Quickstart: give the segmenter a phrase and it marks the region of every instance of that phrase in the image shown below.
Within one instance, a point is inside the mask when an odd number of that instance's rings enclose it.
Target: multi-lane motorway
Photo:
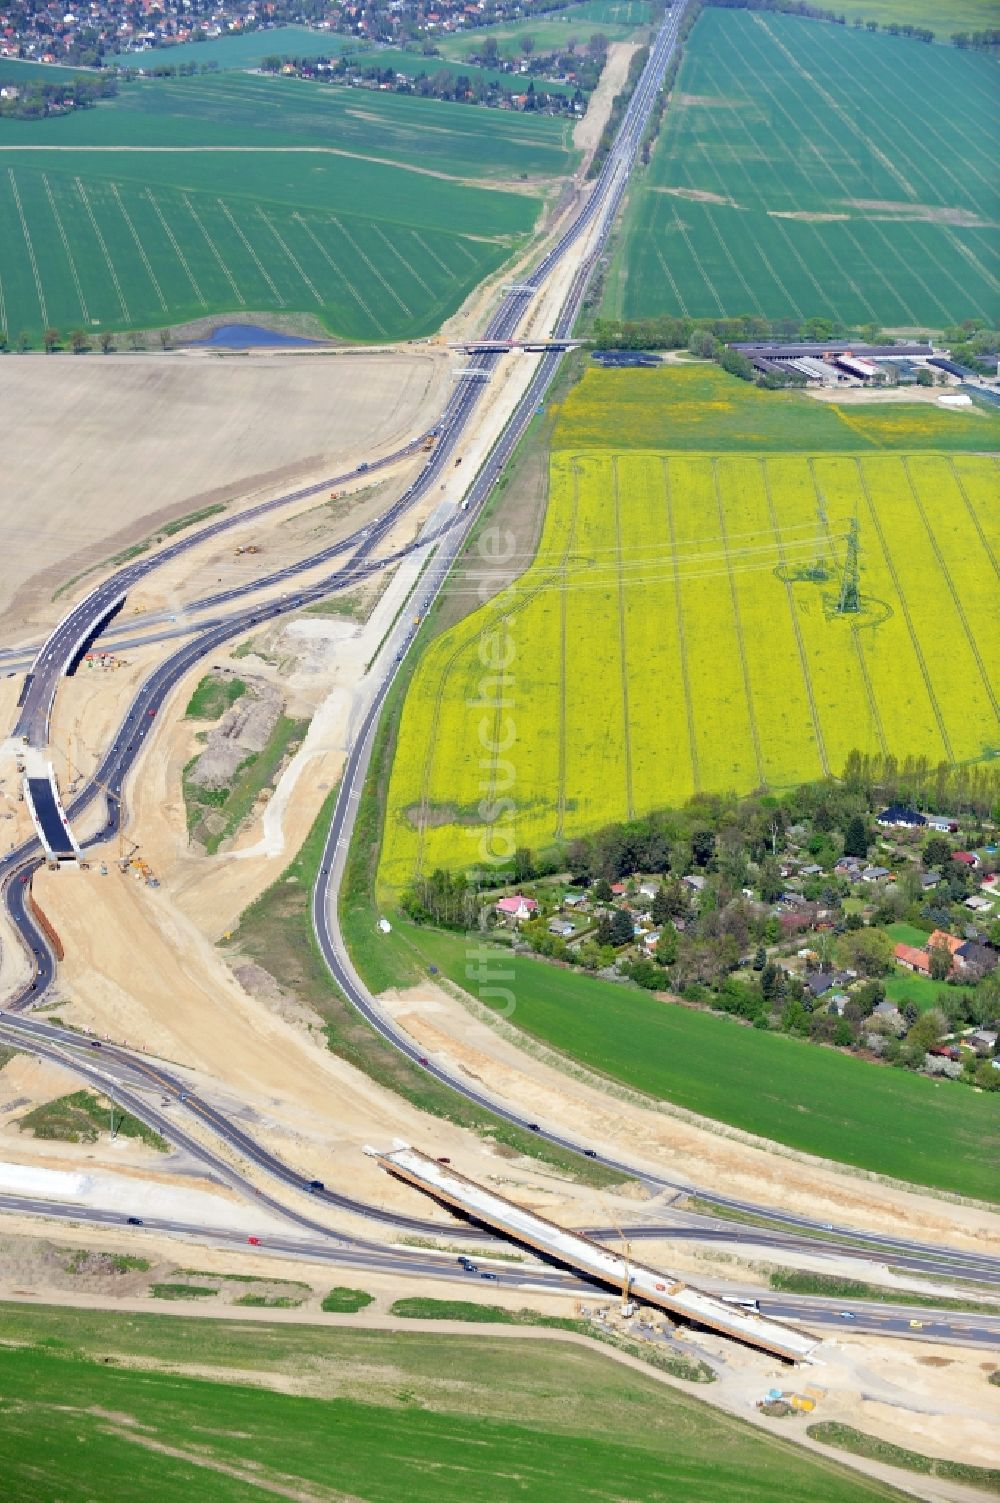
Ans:
[[[533,1262],[519,1266],[490,1259],[489,1249],[476,1254],[476,1269],[468,1275],[458,1267],[456,1255],[401,1247],[385,1247],[355,1239],[337,1239],[265,1233],[254,1246],[254,1255],[327,1264],[358,1271],[474,1284],[484,1271],[503,1289],[576,1296],[582,1299],[609,1299],[608,1292],[568,1272]],[[919,1336],[925,1339],[994,1347],[1000,1338],[1000,1317],[973,1313],[953,1315],[939,1314],[916,1304],[855,1301],[849,1304],[806,1296],[769,1295],[746,1289],[741,1296],[756,1300],[761,1315],[779,1320],[800,1322],[832,1331]],[[122,1217],[120,1210],[70,1206],[62,1202],[0,1194],[0,1211],[75,1224],[121,1227]],[[147,1215],[142,1218],[143,1231],[193,1239],[203,1244],[245,1249],[248,1235],[234,1229]]]
[[[223,643],[257,623],[285,614],[386,565],[374,555],[407,511],[449,473],[483,386],[470,380],[457,387],[435,430],[436,444],[417,477],[382,517],[322,553],[252,583],[196,602],[197,610],[223,610],[251,590],[280,584],[302,570],[349,553],[352,557],[324,581],[207,621],[144,681],[91,780],[67,809],[72,822],[103,792],[107,816],[98,838],[114,833],[122,816],[123,788],[166,696],[189,669]],[[177,1079],[135,1053],[117,1046],[84,1060],[79,1037],[22,1015],[54,980],[55,961],[27,906],[28,879],[40,856],[37,845],[28,842],[0,865],[0,881],[11,917],[33,957],[33,976],[7,1005],[1,1036],[66,1063],[218,1172],[256,1194],[242,1169],[205,1146],[205,1133],[289,1189],[309,1191],[307,1181]],[[552,330],[556,338],[570,334],[592,271],[614,219],[675,39],[684,7],[669,12],[622,123],[615,146],[577,214],[526,279],[505,297],[487,327],[486,337],[500,339],[514,335],[536,293],[580,240],[585,246]],[[412,632],[401,624],[385,653],[391,668],[376,690],[345,770],[313,899],[313,926],[330,971],[350,1001],[391,1044],[448,1087],[528,1130],[522,1115],[436,1064],[425,1064],[408,1038],[383,1015],[352,967],[337,924],[336,895],[379,714]],[[136,561],[104,581],[66,615],[39,650],[22,698],[16,733],[34,747],[44,747],[58,681],[127,593],[150,570],[238,524],[391,463],[422,448],[423,434],[402,449],[353,472],[289,494],[186,535],[150,559]],[[432,539],[419,539],[400,552],[436,549],[418,587],[416,608],[422,613],[438,593],[481,508],[559,367],[559,353],[543,354],[506,428],[467,492],[467,507]],[[845,1240],[845,1246],[903,1264],[977,1278],[1000,1279],[1000,1261],[832,1226],[828,1227],[698,1189],[699,1196],[724,1208],[756,1213],[787,1229],[771,1235],[820,1231]],[[440,1228],[314,1187],[317,1202],[408,1228]],[[587,1148],[601,1163],[664,1190],[695,1190]],[[300,1211],[261,1195],[258,1202],[329,1238],[331,1231]],[[144,1080],[167,1094],[174,1105],[167,1114],[140,1093]],[[580,1152],[586,1147],[543,1125],[539,1132],[551,1142]],[[502,356],[482,353],[469,360],[487,374]],[[766,1230],[730,1227],[724,1233],[767,1239]],[[178,1118],[186,1112],[197,1133],[187,1132]]]

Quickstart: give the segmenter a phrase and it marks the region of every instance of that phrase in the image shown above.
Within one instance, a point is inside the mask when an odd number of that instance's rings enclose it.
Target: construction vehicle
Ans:
[[[614,1227],[622,1244],[622,1255],[624,1268],[620,1309],[620,1313],[626,1320],[633,1316],[638,1308],[637,1304],[630,1299],[631,1283],[631,1246],[623,1232],[618,1219],[605,1199],[601,1197]]]
[[[435,446],[436,438],[434,435],[429,435],[424,441],[421,446],[422,451],[426,452],[431,450]]]
[[[234,556],[239,557],[245,555],[255,555],[260,554],[262,550],[260,546],[255,544],[239,545],[234,551]]]

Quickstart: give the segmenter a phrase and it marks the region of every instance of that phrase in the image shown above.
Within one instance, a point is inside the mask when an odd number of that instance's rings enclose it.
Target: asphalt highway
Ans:
[[[312,1239],[265,1233],[254,1246],[254,1256],[290,1257],[368,1272],[451,1281],[458,1278],[478,1287],[483,1272],[493,1273],[498,1288],[573,1294],[581,1298],[612,1299],[610,1291],[565,1271],[540,1264],[515,1265],[490,1258],[488,1253],[475,1253],[476,1272],[460,1272],[456,1255],[401,1247],[385,1247],[353,1240]],[[1000,1337],[1000,1316],[972,1314],[938,1315],[922,1306],[860,1302],[843,1303],[807,1297],[771,1296],[745,1288],[730,1297],[756,1301],[762,1315],[817,1327],[995,1347]],[[84,1225],[123,1226],[128,1223],[122,1211],[69,1205],[62,1202],[0,1194],[0,1211]],[[249,1238],[243,1231],[145,1215],[141,1227],[146,1231],[192,1238],[215,1245],[245,1249]]]
[[[189,669],[218,646],[252,626],[298,608],[385,565],[370,556],[410,505],[445,473],[482,388],[470,380],[457,388],[437,429],[437,442],[419,476],[384,515],[335,548],[338,553],[354,548],[354,556],[327,581],[213,620],[148,676],[138,692],[94,776],[67,809],[72,822],[103,792],[108,819],[96,838],[105,839],[119,828],[125,778],[137,759],[165,696]],[[55,976],[55,961],[27,906],[28,882],[42,855],[36,842],[28,842],[0,864],[0,881],[9,912],[35,964],[32,978],[7,1004],[4,1032],[24,1045],[57,1058],[108,1091],[108,1065],[146,1077],[220,1141],[293,1190],[310,1193],[302,1175],[263,1149],[252,1137],[162,1069],[121,1046],[107,1047],[100,1070],[80,1062],[80,1037],[20,1015],[38,1001]],[[384,1038],[450,1088],[525,1129],[532,1127],[517,1113],[435,1065],[424,1066],[413,1044],[383,1016],[352,968],[336,923],[336,892],[376,726],[387,693],[413,632],[403,623],[397,629],[395,666],[376,692],[345,769],[313,900],[313,920],[318,940],[334,978],[355,1007]],[[515,331],[535,291],[583,232],[597,227],[593,245],[580,264],[552,333],[568,335],[618,206],[683,14],[683,6],[669,13],[623,121],[617,141],[580,212],[521,287],[504,298],[486,333],[501,338]],[[163,561],[233,525],[351,478],[337,477],[314,488],[290,494],[186,536],[150,560],[131,565],[101,585],[67,615],[40,650],[16,730],[34,745],[43,745],[58,679],[132,584]],[[786,1229],[821,1231],[843,1238],[846,1246],[870,1248],[887,1260],[932,1260],[952,1274],[1000,1280],[1000,1261],[814,1222],[670,1181],[614,1158],[601,1156],[552,1129],[539,1135],[657,1188],[696,1194],[717,1206],[762,1216]],[[420,539],[403,552],[438,545],[413,601],[421,615],[439,590],[474,521],[558,369],[559,353],[543,354],[516,412],[467,493],[467,505],[435,540]],[[168,1137],[255,1195],[244,1176],[134,1090],[118,1081],[113,1087],[116,1100]],[[320,1203],[400,1226],[440,1232],[442,1225],[406,1218],[324,1190],[312,1192]],[[264,1196],[260,1202],[329,1238],[330,1229]],[[390,463],[419,446],[419,440],[363,469]],[[487,372],[499,356],[484,354],[469,359]],[[243,591],[233,591],[201,604],[223,604]],[[728,1225],[728,1241],[749,1230]]]

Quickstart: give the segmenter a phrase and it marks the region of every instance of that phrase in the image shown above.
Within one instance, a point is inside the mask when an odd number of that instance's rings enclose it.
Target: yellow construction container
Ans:
[[[792,1409],[801,1412],[809,1413],[815,1409],[816,1403],[814,1399],[802,1394],[792,1394],[788,1401]]]

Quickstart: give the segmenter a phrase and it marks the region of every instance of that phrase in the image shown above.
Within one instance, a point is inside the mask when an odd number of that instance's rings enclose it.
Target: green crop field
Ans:
[[[93,71],[88,69],[0,57],[0,83],[20,85],[41,83],[64,84],[79,76],[94,76]]]
[[[546,179],[563,173],[572,161],[564,124],[412,99],[228,74],[130,86],[112,103],[59,120],[4,122],[0,131],[0,325],[13,341],[22,330],[37,344],[45,327],[99,331],[171,325],[218,313],[312,314],[335,335],[354,340],[398,339],[431,333],[533,228],[541,198],[470,183],[521,174]]]
[[[853,325],[872,321],[884,328],[939,328],[973,317],[995,324],[1000,316],[1000,188],[994,166],[1000,151],[1000,99],[994,58],[771,13],[705,9],[687,43],[681,72],[649,170],[635,194],[608,287],[607,309],[628,317],[661,314],[827,317]]]
[[[893,24],[901,26],[907,24],[932,30],[938,43],[949,44],[952,35],[959,32],[969,33],[1000,26],[1000,0],[842,0],[836,11],[845,14],[851,24],[857,17],[878,23],[883,29]]]
[[[1,1316],[7,1345],[0,1349],[0,1498],[33,1503],[142,1499],[147,1503],[242,1503],[249,1497],[352,1499],[360,1503],[486,1503],[506,1497],[537,1503],[613,1503],[625,1497],[651,1503],[695,1503],[723,1497],[738,1503],[768,1503],[779,1493],[789,1503],[892,1503],[901,1493],[802,1450],[590,1350],[560,1342],[491,1339],[228,1322],[5,1305]],[[307,1374],[308,1396],[277,1390]]]
[[[434,38],[443,57],[460,59],[480,51],[484,40],[488,35],[496,40],[503,55],[512,56],[522,53],[522,40],[527,36],[533,40],[535,53],[544,53],[565,47],[570,38],[575,38],[578,46],[583,47],[595,33],[603,34],[609,43],[626,39],[648,19],[642,13],[646,7],[631,5],[613,6],[599,3],[591,6],[570,6],[564,10],[502,26],[471,29],[467,32]],[[621,19],[610,14],[616,11],[622,12]]]
[[[270,29],[252,31],[157,48],[120,59],[124,64],[141,68],[148,68],[166,64],[213,63],[221,70],[249,70],[258,68],[266,57],[275,56],[303,58],[336,56],[352,43],[352,38],[297,25],[288,25]]]
[[[996,508],[997,461],[990,456],[905,452],[748,454],[576,448],[570,440],[599,392],[604,432],[626,434],[628,423],[611,402],[619,374],[594,374],[570,396],[556,430],[548,508],[538,554],[513,588],[432,640],[418,664],[406,701],[391,781],[380,874],[383,890],[405,889],[415,872],[499,859],[509,842],[536,850],[603,824],[684,802],[697,792],[745,792],[840,774],[852,749],[954,762],[983,758],[999,746],[1000,635],[996,612],[1000,526]],[[838,594],[854,527],[860,551],[861,611],[838,615]],[[704,391],[702,371],[682,368],[645,378],[647,409],[660,388]],[[788,403],[828,421],[839,438],[838,415],[797,394]],[[916,412],[932,429],[951,416],[925,406]],[[484,826],[483,808],[494,804],[510,813]],[[766,412],[771,398],[746,387],[748,399]]]
[[[513,1012],[503,1011],[514,1025],[598,1072],[655,1097],[790,1147],[895,1178],[992,1201],[1000,1199],[994,1164],[1000,1145],[1000,1115],[995,1098],[958,1088],[945,1089],[927,1077],[885,1068],[781,1034],[761,1032],[733,1020],[654,999],[648,994],[498,949],[490,965],[482,968],[491,979],[480,1000],[492,1007],[499,983],[516,998]],[[476,995],[467,938],[425,928],[415,929],[404,921],[397,924],[426,961],[436,964],[453,982]]]

